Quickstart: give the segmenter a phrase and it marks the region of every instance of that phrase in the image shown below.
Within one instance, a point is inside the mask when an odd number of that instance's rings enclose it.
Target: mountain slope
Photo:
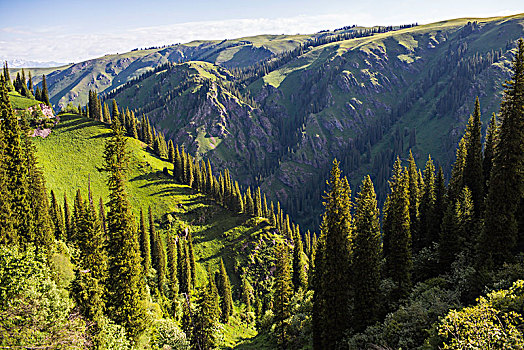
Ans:
[[[209,83],[192,85],[174,99],[169,99],[173,78],[196,63],[174,66],[172,70],[122,90],[114,96],[120,105],[139,108],[163,131],[177,143],[183,144],[203,157],[210,158],[217,169],[229,168],[243,184],[260,184],[265,192],[280,200],[301,224],[314,229],[319,223],[319,206],[311,207],[311,203],[321,203],[322,185],[334,156],[342,161],[341,167],[356,186],[364,173],[371,173],[380,198],[384,198],[390,168],[396,155],[405,156],[411,147],[419,164],[423,164],[429,153],[449,174],[456,144],[472,109],[475,96],[479,96],[484,122],[498,109],[503,83],[509,76],[516,39],[524,35],[524,15],[480,19],[457,19],[373,34],[349,39],[334,32],[326,32],[325,40],[282,59],[280,63],[262,68],[259,79],[247,79],[233,70],[234,78],[222,68],[210,65],[195,69],[192,77]],[[227,97],[232,90],[239,98],[234,104]],[[226,136],[211,132],[213,126],[226,132]],[[252,111],[239,113],[242,105]],[[201,146],[211,139],[211,146]]]
[[[62,108],[70,102],[83,104],[87,103],[88,90],[95,90],[100,93],[109,91],[121,85],[145,72],[168,62],[181,62],[193,60],[200,60],[218,64],[228,67],[243,67],[256,63],[273,55],[284,51],[291,50],[312,37],[307,35],[258,35],[260,36],[218,41],[195,41],[185,44],[178,44],[165,47],[140,50],[136,49],[130,52],[119,54],[109,54],[102,57],[53,69],[53,68],[24,69],[31,72],[34,77],[34,84],[41,83],[41,75],[46,74],[47,81],[51,103],[57,107]],[[13,76],[22,69],[11,69]]]
[[[187,186],[176,183],[171,176],[163,174],[163,167],[172,168],[170,164],[155,157],[144,149],[144,144],[134,139],[128,139],[128,148],[130,155],[130,170],[126,187],[133,210],[137,217],[141,207],[147,214],[147,208],[151,206],[159,232],[179,234],[187,227],[193,235],[197,265],[197,277],[199,285],[205,283],[207,265],[214,271],[218,268],[220,258],[224,260],[232,282],[237,287],[234,292],[239,293],[240,276],[244,275],[249,278],[262,273],[268,276],[260,287],[267,290],[270,286],[269,265],[274,259],[271,252],[273,245],[282,239],[266,219],[249,217],[235,214]],[[69,114],[63,114],[59,123],[47,138],[34,138],[40,166],[43,168],[48,190],[53,190],[61,203],[66,192],[71,210],[76,190],[80,189],[84,198],[87,197],[88,182],[90,181],[94,200],[98,203],[100,195],[107,203],[108,193],[106,183],[106,174],[98,170],[103,164],[103,153],[105,141],[109,136],[111,131],[107,126],[92,120]],[[268,268],[260,270],[264,265]]]

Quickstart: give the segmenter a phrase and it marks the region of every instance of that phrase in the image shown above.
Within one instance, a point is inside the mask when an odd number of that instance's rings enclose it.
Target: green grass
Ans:
[[[197,286],[201,286],[207,281],[206,272],[207,267],[211,267],[212,271],[217,270],[221,258],[223,259],[233,286],[233,293],[239,295],[239,273],[252,269],[269,273],[268,261],[272,261],[273,242],[281,240],[266,219],[237,215],[218,205],[212,200],[187,186],[176,183],[171,176],[165,176],[161,170],[165,167],[172,168],[169,163],[154,156],[145,149],[145,145],[138,140],[128,139],[128,149],[130,156],[130,169],[126,188],[134,213],[138,217],[140,208],[152,207],[158,231],[164,234],[175,233],[188,226],[194,237],[194,249],[197,262]],[[72,114],[63,114],[60,122],[46,139],[35,138],[39,163],[43,170],[48,190],[54,190],[60,202],[66,192],[71,206],[77,189],[79,188],[86,199],[89,179],[95,201],[101,196],[106,204],[108,200],[108,192],[106,184],[106,174],[97,170],[104,165],[102,156],[105,142],[110,135],[110,129],[104,124]],[[252,326],[245,326],[234,318],[224,328],[226,345],[230,348],[255,336],[256,332]],[[166,218],[167,213],[175,219],[172,224],[168,224]]]
[[[13,109],[26,109],[33,106],[37,105],[42,102],[36,100],[25,97],[16,92],[9,92],[9,98]]]

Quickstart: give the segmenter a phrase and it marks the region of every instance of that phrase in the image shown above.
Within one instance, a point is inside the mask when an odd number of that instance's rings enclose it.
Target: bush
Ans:
[[[190,348],[190,344],[186,337],[186,335],[178,326],[173,320],[167,319],[161,319],[157,320],[154,326],[154,333],[152,339],[152,345],[153,349],[162,349],[185,350]]]

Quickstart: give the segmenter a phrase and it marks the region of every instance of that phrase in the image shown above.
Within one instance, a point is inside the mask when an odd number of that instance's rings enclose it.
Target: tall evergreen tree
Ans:
[[[290,317],[291,313],[290,306],[290,302],[292,294],[291,277],[288,248],[284,244],[280,244],[277,248],[276,256],[277,258],[276,262],[275,275],[273,290],[273,309],[275,328],[275,332],[277,335],[278,342],[281,348],[286,349],[288,348],[289,336],[288,332],[289,325],[286,320]]]
[[[66,239],[68,241],[71,239],[72,235],[72,228],[71,215],[68,202],[66,193],[64,193],[64,224]]]
[[[302,240],[298,226],[292,231],[294,232],[293,239],[294,244],[293,251],[293,263],[292,284],[296,292],[301,289],[304,290],[307,288],[307,274],[306,265],[303,248],[303,244]]]
[[[188,255],[190,266],[190,278],[191,284],[194,289],[196,282],[196,265],[193,247],[193,241],[191,232],[189,232],[187,237],[187,241]]]
[[[380,274],[382,254],[381,240],[379,218],[379,211],[377,207],[377,201],[372,181],[369,175],[363,181],[360,191],[356,200],[355,225],[355,231],[352,272],[354,289],[354,299],[353,323],[354,329],[361,331],[367,326],[374,323],[378,318],[380,298],[379,292],[380,288]]]
[[[208,283],[206,287],[205,286],[199,295],[197,312],[193,314],[193,328],[191,338],[191,343],[194,349],[213,349],[217,346],[218,336],[218,330],[217,330],[219,314],[219,310],[215,291],[216,287],[214,285],[212,276],[208,276]]]
[[[420,189],[423,185],[419,183],[418,169],[416,165],[415,160],[410,149],[408,164],[408,168],[409,184],[408,188],[410,205],[409,209],[413,247],[417,251],[421,249],[423,240],[419,231],[419,208],[421,196]]]
[[[217,284],[218,292],[220,299],[221,319],[223,323],[227,323],[230,317],[233,313],[233,303],[230,283],[225,266],[222,259],[220,261],[220,267],[219,271]]]
[[[408,191],[409,181],[407,172],[403,171],[400,160],[398,157],[393,168],[393,175],[389,182],[390,192],[387,197],[384,207],[383,229],[384,239],[385,270],[386,276],[391,278],[396,285],[393,298],[397,299],[406,295],[411,286],[412,255],[411,250],[411,240],[409,214],[409,196]]]
[[[347,322],[350,318],[348,302],[350,295],[350,277],[348,273],[350,265],[350,244],[352,235],[351,200],[351,192],[346,178],[341,178],[338,161],[334,160],[329,182],[330,191],[325,195],[325,205],[326,209],[321,228],[322,251],[317,251],[317,259],[321,259],[321,263],[315,262],[315,277],[317,281],[313,284],[316,296],[314,301],[320,305],[320,310],[314,309],[313,316],[314,320],[313,335],[318,340],[313,343],[314,348],[330,349],[336,348],[337,344],[343,337],[347,329]],[[321,322],[315,321],[316,317]]]
[[[491,173],[491,170],[493,166],[493,161],[495,153],[495,146],[497,141],[498,133],[498,123],[497,118],[495,113],[493,113],[487,128],[485,140],[484,151],[483,165],[484,191],[487,195],[488,190],[488,186]]]
[[[142,272],[139,243],[130,206],[125,188],[129,157],[126,147],[126,137],[117,118],[112,125],[113,133],[106,143],[104,153],[105,169],[109,174],[107,183],[110,191],[109,211],[107,216],[109,239],[108,247],[109,267],[109,276],[107,285],[108,293],[108,315],[116,322],[124,326],[128,335],[135,341],[144,331],[148,325],[148,320],[144,306],[145,294],[142,278]]]
[[[438,241],[440,227],[436,223],[436,197],[435,168],[431,156],[429,156],[424,171],[424,190],[422,196],[420,208],[420,227],[419,227],[421,238],[421,244],[420,248],[426,247]],[[410,226],[411,228],[411,221]]]
[[[523,107],[524,103],[524,39],[519,39],[517,52],[513,61],[513,77],[505,86],[500,112],[501,124],[499,130],[499,139],[495,151],[493,166],[490,177],[489,188],[486,204],[485,224],[481,244],[481,251],[485,252],[495,265],[499,265],[505,261],[510,260],[517,247],[518,240],[523,238],[524,230],[519,224],[524,224],[524,205],[524,111]]]
[[[51,107],[50,101],[49,98],[49,94],[46,79],[45,75],[42,75],[42,82],[41,101],[44,103],[48,106]]]
[[[51,190],[50,216],[53,223],[54,229],[54,234],[55,238],[60,240],[65,241],[66,236],[64,231],[64,224],[62,210],[56,198],[55,194],[53,190]]]
[[[143,211],[141,208],[140,213],[140,221],[139,225],[140,243],[140,250],[145,274],[147,275],[151,268],[151,243],[150,232],[146,229]]]
[[[178,270],[177,243],[173,234],[168,234],[167,239],[167,265],[169,285],[169,289],[171,293],[171,297],[175,297],[179,293]]]
[[[159,292],[165,294],[167,291],[167,282],[166,278],[167,274],[166,272],[167,266],[167,261],[166,254],[163,242],[158,232],[155,232],[153,238],[152,254],[153,258],[152,262],[154,267],[156,271],[156,275],[157,285]]]
[[[482,165],[482,145],[481,141],[482,137],[481,132],[481,114],[478,96],[475,101],[474,113],[470,117],[466,129],[467,138],[466,149],[466,157],[464,167],[464,186],[466,186],[470,189],[475,209],[475,217],[479,218],[481,210],[482,203],[484,200],[484,185]]]

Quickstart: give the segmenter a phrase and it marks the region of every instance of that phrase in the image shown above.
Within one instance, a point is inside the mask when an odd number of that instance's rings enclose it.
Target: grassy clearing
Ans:
[[[9,98],[13,109],[26,109],[33,106],[37,105],[42,102],[36,100],[25,97],[16,92],[9,92]]]

